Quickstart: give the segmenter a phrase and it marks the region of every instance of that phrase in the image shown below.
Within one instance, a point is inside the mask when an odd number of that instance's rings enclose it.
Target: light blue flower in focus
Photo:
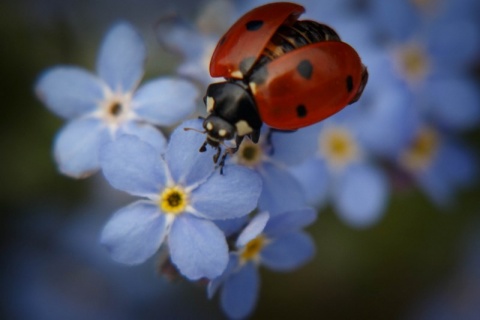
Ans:
[[[164,158],[157,149],[133,136],[123,136],[103,148],[100,157],[103,173],[113,187],[143,198],[117,211],[105,226],[101,236],[101,241],[108,249],[114,260],[128,264],[139,264],[155,254],[163,242],[168,244],[172,261],[183,275],[192,280],[218,277],[226,267],[228,259],[228,246],[223,233],[212,220],[232,219],[246,215],[255,209],[261,189],[261,181],[255,172],[239,166],[230,166],[228,171],[223,175],[216,171],[212,162],[213,150],[206,151],[207,154],[198,152],[198,146],[203,143],[204,136],[183,131],[185,127],[201,129],[201,121],[193,120],[184,123],[172,133]]]
[[[314,210],[310,208],[302,209],[278,213],[271,217],[267,212],[263,212],[254,217],[237,238],[235,251],[231,253],[228,265],[223,274],[209,283],[208,288],[208,295],[211,299],[219,289],[220,291],[220,300],[222,308],[230,318],[243,318],[249,315],[254,309],[257,302],[260,285],[260,279],[258,269],[261,265],[274,271],[286,272],[291,271],[305,264],[314,256],[315,248],[312,239],[301,229],[312,223],[317,218]]]
[[[61,172],[72,177],[86,177],[99,169],[98,155],[102,145],[117,138],[123,134],[134,135],[160,149],[164,149],[166,145],[165,137],[154,126],[169,126],[185,118],[193,112],[198,91],[195,86],[184,80],[166,77],[153,79],[139,87],[140,81],[143,75],[146,56],[146,47],[141,37],[131,25],[123,21],[113,26],[107,34],[101,46],[97,61],[97,75],[78,67],[65,65],[52,67],[42,74],[35,87],[36,94],[52,112],[68,121],[58,134],[54,144],[54,155]]]

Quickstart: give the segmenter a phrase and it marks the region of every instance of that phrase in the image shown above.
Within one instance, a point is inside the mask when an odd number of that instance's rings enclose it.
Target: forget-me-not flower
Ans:
[[[320,206],[326,199],[330,198],[337,213],[345,222],[354,227],[366,227],[378,222],[384,212],[389,194],[389,187],[386,175],[375,163],[371,157],[368,146],[365,140],[361,138],[361,128],[355,125],[348,111],[345,110],[314,126],[316,133],[314,142],[316,142],[315,155],[298,166],[291,167],[291,171],[302,185],[310,204]]]
[[[99,169],[98,155],[102,145],[124,134],[134,135],[151,144],[164,148],[166,144],[165,138],[154,125],[171,125],[187,117],[195,108],[198,91],[195,86],[185,80],[165,77],[152,80],[139,87],[140,81],[143,75],[146,56],[146,47],[141,37],[131,25],[123,21],[113,26],[107,34],[101,46],[97,61],[97,75],[75,66],[57,66],[45,71],[37,82],[35,89],[37,95],[52,112],[69,121],[57,135],[54,146],[54,155],[61,172],[72,177],[85,177]]]
[[[230,219],[243,216],[255,209],[261,189],[261,181],[254,171],[234,165],[223,175],[216,171],[212,162],[213,150],[206,151],[207,154],[198,152],[198,146],[203,143],[204,136],[183,131],[184,127],[201,129],[201,120],[192,120],[186,122],[172,133],[164,158],[160,154],[159,150],[135,137],[126,135],[107,145],[102,151],[100,156],[103,173],[113,187],[144,198],[116,212],[102,231],[101,241],[109,250],[114,260],[128,264],[137,264],[143,262],[157,252],[162,243],[167,241],[172,261],[183,275],[192,280],[203,278],[213,278],[221,274],[227,265],[228,257],[228,246],[223,233],[212,220]]]
[[[315,210],[308,208],[295,210],[278,213],[270,217],[268,212],[263,212],[254,217],[237,238],[236,245],[237,249],[231,253],[229,263],[223,274],[209,283],[208,294],[211,299],[220,288],[220,300],[222,308],[229,317],[236,318],[244,318],[252,312],[258,299],[260,283],[258,268],[261,264],[271,270],[283,272],[291,271],[301,266],[313,257],[315,249],[312,239],[301,229],[312,223],[316,218]]]

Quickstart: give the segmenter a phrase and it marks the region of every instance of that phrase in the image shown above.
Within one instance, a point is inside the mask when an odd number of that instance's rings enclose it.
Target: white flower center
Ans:
[[[132,110],[132,92],[122,93],[114,93],[108,90],[105,95],[105,99],[99,103],[99,111],[98,116],[113,129],[118,127],[122,123],[133,118],[134,114]]]

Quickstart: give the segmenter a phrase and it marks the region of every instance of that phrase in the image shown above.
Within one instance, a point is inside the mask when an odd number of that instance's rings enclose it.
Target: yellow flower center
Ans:
[[[257,259],[259,254],[264,246],[266,242],[266,240],[264,236],[261,235],[257,237],[248,242],[241,252],[240,257],[241,262],[245,263],[251,260],[255,260]]]
[[[244,140],[241,144],[236,154],[237,155],[236,160],[237,158],[238,163],[249,167],[253,167],[257,165],[262,161],[263,151],[260,144],[256,144],[249,140]]]
[[[398,49],[396,53],[397,68],[399,72],[407,81],[413,85],[417,84],[425,79],[430,70],[430,61],[428,55],[426,51],[420,44],[414,43],[410,43]]]
[[[168,214],[176,215],[183,212],[188,204],[188,195],[182,187],[176,186],[168,187],[164,189],[160,196],[159,205],[162,211]]]
[[[424,127],[420,129],[418,134],[409,147],[400,157],[400,161],[403,166],[409,170],[414,171],[420,171],[426,169],[430,164],[436,153],[438,149],[439,143],[439,135],[433,128],[429,127]]]
[[[331,167],[339,169],[356,160],[359,156],[359,149],[355,140],[350,131],[345,128],[339,127],[330,127],[324,129],[321,133],[319,139],[319,148],[321,153]]]

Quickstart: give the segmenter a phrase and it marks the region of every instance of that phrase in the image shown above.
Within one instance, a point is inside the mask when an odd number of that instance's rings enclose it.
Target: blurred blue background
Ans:
[[[21,0],[0,2],[1,64],[0,94],[3,112],[0,137],[2,182],[0,186],[2,263],[1,268],[1,318],[6,319],[148,319],[224,318],[216,301],[208,301],[204,287],[184,281],[169,281],[160,276],[154,258],[141,266],[127,267],[113,262],[97,240],[104,224],[115,210],[132,200],[108,187],[100,175],[77,181],[58,175],[51,154],[52,139],[63,122],[48,112],[34,96],[33,85],[43,69],[56,64],[75,64],[94,71],[97,50],[103,36],[111,24],[120,19],[128,20],[138,28],[146,40],[149,51],[145,78],[174,73],[184,60],[178,55],[160,45],[156,26],[160,20],[176,12],[204,35],[217,38],[239,14],[259,3],[254,1],[230,2],[225,1],[161,0],[127,1]],[[480,319],[480,191],[478,182],[458,192],[452,204],[447,207],[435,203],[408,179],[399,179],[397,174],[392,194],[382,220],[370,228],[355,229],[344,224],[329,206],[321,209],[318,221],[309,229],[317,244],[317,254],[314,261],[293,273],[281,274],[262,272],[262,285],[259,304],[253,318],[390,319]],[[447,44],[440,43],[433,52],[442,59],[458,51],[465,56],[444,62],[449,68],[440,70],[464,79],[479,93],[480,58],[475,36],[480,33],[479,12],[473,1],[463,0],[450,7],[450,1],[383,1],[317,1],[298,1],[306,6],[308,17],[328,22],[342,34],[343,21],[368,20],[370,25],[349,35],[365,61],[375,60],[368,52],[390,53],[395,43],[414,38],[421,41],[429,32],[446,36],[445,30],[423,28],[421,20],[434,20],[435,11],[447,10],[456,21],[473,22],[462,27]],[[480,131],[476,119],[441,125],[474,150],[480,147]],[[373,72],[371,76],[370,95],[380,88]],[[448,97],[459,104],[468,103],[463,96]],[[375,51],[362,46],[369,41],[375,42]],[[443,118],[429,111],[431,122]],[[423,88],[416,85],[416,96]],[[392,13],[400,19],[387,18]]]

